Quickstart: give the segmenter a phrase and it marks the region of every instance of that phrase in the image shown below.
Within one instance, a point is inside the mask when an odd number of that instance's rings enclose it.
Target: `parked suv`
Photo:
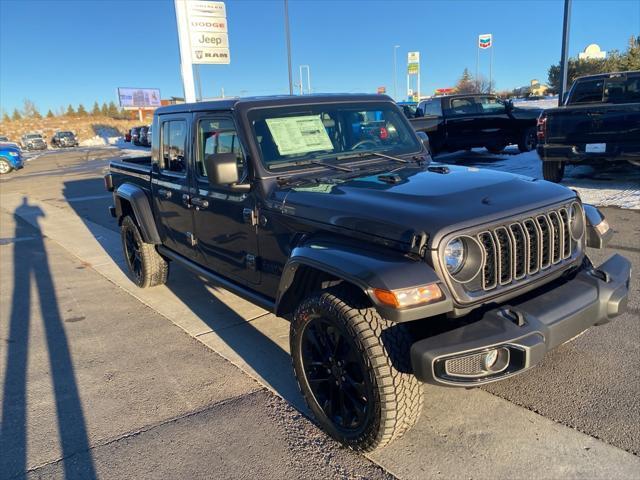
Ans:
[[[150,127],[148,126],[142,126],[144,127],[140,127],[139,136],[139,143],[140,145],[150,147],[151,145],[150,131]]]
[[[586,255],[586,246],[602,247],[613,233],[597,208],[583,204],[576,192],[559,185],[509,173],[432,163],[427,150],[396,103],[384,95],[312,95],[228,100],[161,107],[154,113],[153,130],[162,132],[162,142],[153,146],[151,157],[112,162],[104,181],[115,202],[110,210],[120,225],[124,257],[131,280],[142,289],[167,282],[170,263],[177,263],[291,321],[290,350],[299,387],[320,425],[333,437],[354,449],[372,451],[402,436],[419,418],[423,403],[421,382],[460,387],[472,387],[514,376],[537,365],[547,352],[595,325],[605,324],[626,310],[631,262],[617,254],[596,267]]]
[[[79,143],[74,133],[70,131],[58,131],[52,136],[51,141],[51,146],[60,148],[67,147],[72,147],[79,146]]]
[[[135,145],[140,145],[140,131],[142,127],[133,127],[130,132],[131,132],[131,142]]]
[[[640,166],[640,71],[611,73],[581,77],[575,81],[563,106],[557,108],[544,110],[538,120],[538,143],[537,151],[542,162],[543,177],[547,180],[559,183],[563,177],[566,164],[590,163],[596,165],[616,161],[627,161],[636,166]]]
[[[28,151],[33,150],[47,150],[47,145],[41,134],[37,133],[29,133],[21,136],[21,148]]]

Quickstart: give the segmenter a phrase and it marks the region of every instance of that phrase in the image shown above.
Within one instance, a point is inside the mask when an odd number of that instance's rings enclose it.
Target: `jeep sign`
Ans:
[[[227,27],[226,10],[224,2],[192,0],[186,2],[186,27],[189,39],[192,64],[229,64],[230,60]]]

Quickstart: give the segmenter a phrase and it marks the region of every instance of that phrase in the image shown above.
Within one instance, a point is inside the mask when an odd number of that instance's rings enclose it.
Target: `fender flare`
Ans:
[[[131,206],[143,238],[146,243],[155,244],[161,244],[161,240],[156,225],[154,217],[148,197],[141,187],[128,183],[124,183],[118,187],[114,193],[116,216],[119,220],[123,215],[122,200],[126,200]]]
[[[453,310],[452,298],[446,286],[431,267],[422,260],[416,260],[403,256],[400,252],[373,250],[366,249],[359,245],[326,241],[310,241],[294,248],[283,270],[276,299],[275,311],[280,312],[281,302],[295,280],[297,271],[303,266],[310,267],[355,285],[367,295],[381,315],[390,320],[399,322],[420,319],[448,312]],[[444,299],[435,303],[403,309],[396,309],[380,304],[373,294],[373,289],[394,290],[424,285],[436,282],[444,293]]]

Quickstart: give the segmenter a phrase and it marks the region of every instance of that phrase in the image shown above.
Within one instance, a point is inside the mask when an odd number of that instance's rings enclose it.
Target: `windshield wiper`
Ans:
[[[391,160],[396,162],[405,164],[410,163],[410,161],[402,159],[398,157],[388,155],[375,151],[368,150],[368,151],[355,152],[350,154],[342,155],[337,157],[339,160],[351,158],[362,158],[370,155]]]
[[[354,170],[348,167],[341,166],[328,163],[322,162],[318,160],[310,160],[308,163],[322,166],[330,168],[341,171],[352,173],[354,172]]]

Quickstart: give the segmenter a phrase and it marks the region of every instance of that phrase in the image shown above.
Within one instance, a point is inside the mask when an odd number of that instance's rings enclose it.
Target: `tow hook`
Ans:
[[[500,310],[500,314],[505,318],[513,323],[518,326],[521,327],[525,326],[527,322],[523,313],[509,307],[507,307]]]

